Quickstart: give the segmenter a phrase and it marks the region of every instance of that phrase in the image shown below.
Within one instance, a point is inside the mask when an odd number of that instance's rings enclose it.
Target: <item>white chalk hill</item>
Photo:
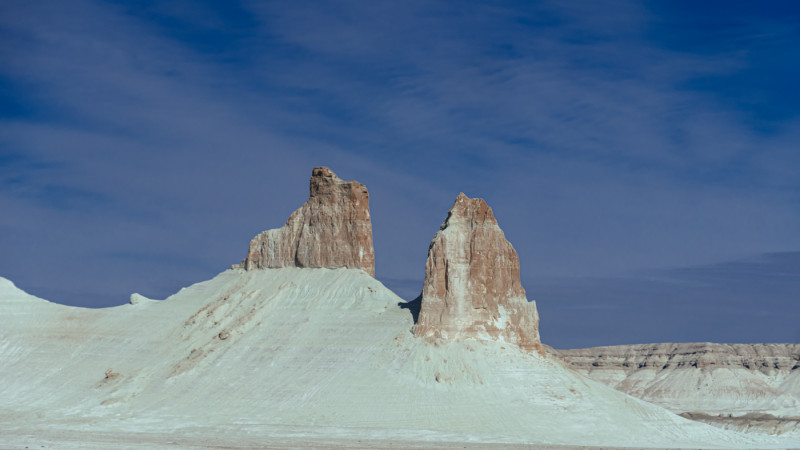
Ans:
[[[389,440],[434,444],[440,442],[517,443],[653,447],[746,447],[787,446],[786,442],[739,434],[688,420],[578,375],[555,361],[502,342],[471,340],[433,344],[412,335],[413,317],[406,303],[362,270],[281,268],[249,271],[233,268],[208,281],[195,284],[160,302],[137,297],[135,304],[97,310],[63,306],[28,295],[0,277],[0,436],[30,431],[33,441],[42,430],[82,431],[70,441],[76,446],[86,445],[90,435],[114,436],[105,442],[133,444],[137,435],[206,436],[210,440],[227,435],[225,446],[264,444],[286,438],[343,439],[354,444],[358,439]],[[57,446],[70,446],[67,438]]]

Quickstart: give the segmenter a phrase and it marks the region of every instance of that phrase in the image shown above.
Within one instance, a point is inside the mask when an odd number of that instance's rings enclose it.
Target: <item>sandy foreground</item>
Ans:
[[[88,432],[48,429],[41,430],[7,429],[0,427],[2,435],[2,448],[33,449],[47,448],[54,449],[147,449],[158,448],[217,449],[298,448],[330,448],[367,449],[386,448],[409,449],[422,448],[465,449],[492,448],[523,449],[531,448],[544,449],[577,449],[600,448],[584,446],[474,442],[449,441],[445,440],[429,441],[394,439],[375,439],[339,437],[335,438],[315,438],[313,433],[303,436],[310,431],[275,430],[286,435],[267,437],[248,437],[247,433],[227,431],[209,434],[209,429],[182,430],[178,433],[141,433],[97,431]]]
[[[65,307],[31,296],[0,278],[0,448],[298,448],[488,448],[612,448],[799,448],[800,438],[746,435],[692,421],[578,375],[552,358],[526,353],[504,342],[474,340],[433,345],[410,334],[414,319],[402,300],[360,269],[281,269],[251,271],[229,270],[208,281],[184,289],[162,302],[136,297],[134,304],[100,310]]]

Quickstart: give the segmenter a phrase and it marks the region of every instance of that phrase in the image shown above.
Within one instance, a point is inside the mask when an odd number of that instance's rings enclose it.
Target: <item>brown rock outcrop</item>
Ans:
[[[331,169],[324,167],[314,167],[310,181],[310,196],[307,202],[292,214],[282,228],[263,231],[251,241],[248,254],[240,266],[247,270],[262,268],[295,267],[322,268],[359,268],[374,276],[374,254],[369,206],[369,196],[366,186],[356,181],[342,181]]]
[[[538,327],[539,319],[535,302],[528,302],[520,280],[519,257],[496,222],[492,210],[483,199],[471,199],[461,193],[450,210],[446,219],[434,237],[429,247],[419,318],[414,330],[415,335],[430,339],[460,340],[469,338],[504,341],[515,344],[529,351],[540,346]]]

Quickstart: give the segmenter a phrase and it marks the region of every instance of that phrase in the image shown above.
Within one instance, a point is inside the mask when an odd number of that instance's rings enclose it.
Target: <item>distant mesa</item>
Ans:
[[[515,344],[528,351],[535,349],[542,353],[538,328],[539,319],[535,302],[528,302],[520,280],[520,269],[518,255],[498,225],[491,209],[482,198],[470,199],[461,192],[429,246],[419,319],[414,329],[415,335],[432,340],[460,340],[473,338],[487,340],[499,340]]]
[[[359,268],[374,276],[374,255],[371,220],[369,209],[369,196],[366,186],[356,181],[343,181],[328,167],[314,167],[310,181],[310,195],[308,201],[291,215],[282,228],[264,231],[252,239],[247,256],[240,266],[247,270],[263,268],[297,267],[314,268]]]

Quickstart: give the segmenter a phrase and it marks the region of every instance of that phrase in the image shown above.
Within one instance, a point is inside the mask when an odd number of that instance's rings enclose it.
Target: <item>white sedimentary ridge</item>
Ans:
[[[503,273],[514,273],[509,295],[494,296],[464,329],[480,331],[474,335],[435,329],[448,318],[425,322],[432,334],[415,335],[413,308],[372,277],[369,267],[342,265],[342,260],[330,260],[334,268],[311,268],[305,263],[272,268],[268,265],[233,268],[157,302],[134,294],[129,305],[100,309],[69,308],[27,294],[0,277],[0,447],[112,448],[197,447],[399,447],[510,447],[529,444],[619,447],[780,448],[800,446],[800,437],[788,433],[778,436],[739,433],[680,417],[667,409],[630,396],[569,369],[553,352],[545,353],[539,342],[535,305],[526,303],[513,263],[504,263]],[[434,298],[480,301],[479,296],[462,291],[455,298],[446,285]],[[525,312],[522,329],[506,334],[515,319],[510,307]],[[372,255],[371,238],[369,248],[342,242],[328,244],[340,249],[359,248]],[[466,279],[478,280],[490,268],[477,266]],[[337,239],[351,239],[360,233],[333,233]],[[486,204],[458,197],[481,211]],[[334,216],[326,223],[340,228],[342,223]],[[424,296],[420,324],[427,313]]]
[[[679,414],[727,428],[775,434],[800,431],[800,344],[761,344],[661,343],[638,345],[602,347],[558,351],[559,357],[566,362],[568,367],[584,375],[621,391],[661,406]]]

